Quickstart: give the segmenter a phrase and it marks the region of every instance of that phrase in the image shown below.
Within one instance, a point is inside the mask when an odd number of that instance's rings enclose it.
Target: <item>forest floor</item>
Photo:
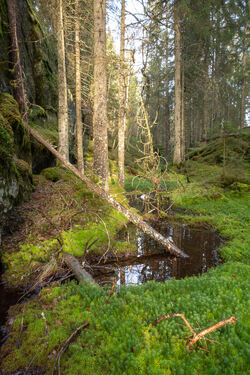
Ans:
[[[9,314],[10,336],[1,350],[2,374],[47,374],[75,375],[80,374],[139,374],[143,375],[239,374],[247,373],[247,361],[249,357],[249,296],[248,292],[249,264],[249,186],[246,177],[247,169],[241,158],[240,164],[242,168],[241,180],[226,182],[225,166],[199,159],[200,153],[194,155],[198,160],[191,159],[180,169],[173,168],[166,182],[167,189],[162,195],[163,199],[168,199],[181,209],[175,215],[175,219],[187,223],[196,223],[209,225],[220,232],[225,241],[219,252],[226,262],[202,275],[178,280],[171,279],[164,283],[150,282],[143,285],[117,288],[111,293],[111,286],[104,288],[86,284],[78,284],[72,279],[63,282],[59,279],[67,277],[68,271],[62,262],[61,251],[72,252],[81,262],[87,260],[91,253],[100,257],[108,251],[116,254],[136,251],[128,242],[120,243],[115,236],[128,222],[74,177],[62,168],[50,168],[35,178],[36,188],[30,200],[10,213],[3,243],[3,261],[8,267],[3,277],[11,285],[29,289],[39,284],[42,288],[38,296],[27,303],[11,307]],[[196,333],[218,322],[233,316],[237,319],[234,325],[229,324],[213,332],[197,342],[191,350],[188,345],[193,334],[179,317],[172,317],[155,325],[155,320],[167,314],[183,314]],[[110,186],[112,195],[128,206],[124,192],[113,182]],[[126,190],[135,190],[136,177],[127,176]],[[149,191],[152,187],[145,178],[140,180],[140,192]]]

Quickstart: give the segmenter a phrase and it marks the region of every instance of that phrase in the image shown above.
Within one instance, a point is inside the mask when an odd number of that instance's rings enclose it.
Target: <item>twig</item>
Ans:
[[[68,338],[64,343],[61,348],[57,355],[57,356],[52,369],[52,375],[54,375],[54,373],[57,363],[58,365],[58,375],[60,375],[61,371],[60,370],[60,360],[62,355],[68,347],[73,337],[77,335],[80,331],[80,330],[89,326],[89,325],[88,321],[77,328]]]
[[[236,317],[232,316],[232,317],[223,320],[201,331],[192,338],[189,343],[189,349],[192,349],[192,347],[199,339],[204,337],[206,335],[223,326],[230,323],[230,324],[234,324],[236,321],[237,320]]]
[[[112,286],[110,294],[110,297],[113,295],[114,289],[119,279],[119,278],[118,274]]]
[[[19,329],[18,342],[17,340],[16,348],[18,349],[20,344],[21,336],[23,329],[24,312],[24,309],[23,307],[22,314],[21,323]]]
[[[156,325],[163,320],[173,317],[181,317],[191,332],[195,335],[195,332],[193,328],[186,319],[184,315],[182,314],[175,313],[171,314],[168,314],[157,319],[155,323],[153,324]]]
[[[193,334],[193,336],[190,340],[188,346],[191,351],[192,347],[195,343],[206,335],[223,326],[230,323],[230,324],[234,324],[236,322],[237,318],[233,316],[227,319],[221,321],[201,331],[197,334],[193,328],[186,319],[184,315],[182,314],[172,313],[174,314],[168,314],[159,318],[155,321],[153,325],[155,326],[160,322],[163,320],[173,317],[180,317],[182,318],[189,329]],[[214,340],[211,341],[215,342]]]

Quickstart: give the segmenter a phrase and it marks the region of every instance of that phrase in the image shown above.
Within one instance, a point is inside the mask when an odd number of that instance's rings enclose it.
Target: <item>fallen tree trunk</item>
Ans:
[[[27,125],[25,125],[28,132],[40,143],[44,146],[63,163],[65,167],[77,176],[83,181],[84,181],[89,188],[104,199],[113,207],[121,213],[131,222],[152,238],[159,243],[172,254],[178,257],[188,258],[188,255],[181,250],[170,241],[155,230],[148,224],[142,220],[137,216],[120,203],[118,202],[101,188],[90,180],[70,163],[63,158],[50,144],[45,141],[32,129]]]
[[[63,254],[63,259],[67,266],[71,269],[74,274],[76,278],[79,282],[86,282],[86,281],[96,285],[98,285],[89,273],[80,266],[80,264],[76,258],[72,255],[65,252]]]

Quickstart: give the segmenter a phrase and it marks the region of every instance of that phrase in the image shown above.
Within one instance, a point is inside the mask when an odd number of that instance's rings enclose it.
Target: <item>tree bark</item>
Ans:
[[[83,152],[83,132],[82,121],[81,98],[81,81],[80,58],[80,29],[79,6],[79,0],[76,0],[75,7],[75,80],[76,102],[76,121],[77,143],[77,164],[78,170],[84,173]]]
[[[120,212],[131,222],[152,238],[159,243],[172,254],[178,257],[188,258],[188,256],[170,241],[155,230],[149,225],[113,198],[107,192],[91,181],[83,174],[70,163],[58,152],[49,144],[45,141],[32,129],[26,125],[27,130],[38,142],[42,144],[65,165],[67,169],[68,169],[86,183],[89,188],[105,200],[113,207]]]
[[[119,103],[118,126],[118,179],[120,186],[124,187],[124,155],[125,139],[126,117],[126,78],[125,55],[125,0],[122,0],[121,5],[121,18],[120,41],[120,53],[119,76]]]
[[[15,92],[15,98],[18,103],[20,113],[23,120],[25,120],[25,114],[26,110],[25,106],[26,98],[26,92],[25,88],[23,72],[21,60],[21,55],[19,47],[18,38],[18,29],[17,31],[18,25],[18,5],[17,0],[7,0],[7,7],[9,23],[12,47],[11,51],[15,84],[14,82]]]
[[[241,103],[240,122],[240,128],[243,128],[245,125],[246,119],[245,121],[246,111],[246,107],[247,87],[247,60],[248,54],[247,50],[246,43],[248,33],[247,31],[247,27],[245,27],[245,32],[244,30],[245,38],[246,40],[244,40],[243,47],[243,51],[242,70],[243,78],[241,98]]]
[[[63,9],[62,0],[58,0],[58,22],[57,26],[58,38],[58,46],[57,44],[58,52],[58,128],[59,142],[58,149],[60,153],[67,161],[69,157],[68,142],[68,115],[67,92],[66,70],[65,55],[65,43],[64,36],[63,13]]]
[[[86,282],[86,281],[96,285],[98,285],[92,277],[87,271],[83,269],[77,259],[72,255],[65,252],[63,254],[63,259],[67,266],[71,269],[74,274],[76,278],[79,282]]]
[[[181,150],[181,139],[182,135],[181,124],[181,58],[180,53],[181,45],[181,41],[180,24],[178,8],[178,0],[175,1],[174,20],[175,44],[174,48],[175,52],[175,98],[174,121],[175,134],[174,153],[174,157],[173,162],[177,164],[182,161]]]
[[[181,158],[183,162],[185,159],[185,102],[184,83],[185,76],[184,73],[184,37],[182,37],[182,64],[181,83],[181,143]]]
[[[168,63],[169,57],[169,41],[168,28],[169,16],[168,14],[169,10],[168,5],[167,3],[166,14],[166,31],[165,41],[166,39],[165,45],[166,51],[165,55],[166,65],[166,77],[165,81],[166,89],[166,100],[165,104],[166,108],[166,116],[165,129],[166,143],[165,141],[166,151],[167,161],[170,161],[171,154],[170,143],[170,113],[169,92],[169,61]]]
[[[107,124],[107,83],[106,60],[106,0],[94,0],[94,104],[93,125],[94,147],[94,168],[97,174],[101,179],[104,190],[108,190],[108,147]]]

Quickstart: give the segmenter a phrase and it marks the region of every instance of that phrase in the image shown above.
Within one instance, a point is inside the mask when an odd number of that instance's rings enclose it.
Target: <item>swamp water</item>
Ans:
[[[186,225],[170,224],[160,220],[158,223],[153,224],[154,228],[170,240],[187,254],[190,256],[186,259],[178,258],[170,255],[156,242],[132,225],[128,227],[125,231],[120,234],[119,241],[126,240],[137,245],[137,250],[136,254],[130,254],[129,250],[124,256],[108,257],[96,266],[93,262],[91,266],[95,278],[100,284],[113,283],[116,278],[118,279],[117,285],[143,284],[151,280],[162,282],[172,278],[179,279],[183,278],[187,276],[197,275],[208,270],[208,268],[217,266],[220,262],[218,254],[218,249],[222,241],[221,237],[215,232],[210,229],[202,227],[194,227]]]

